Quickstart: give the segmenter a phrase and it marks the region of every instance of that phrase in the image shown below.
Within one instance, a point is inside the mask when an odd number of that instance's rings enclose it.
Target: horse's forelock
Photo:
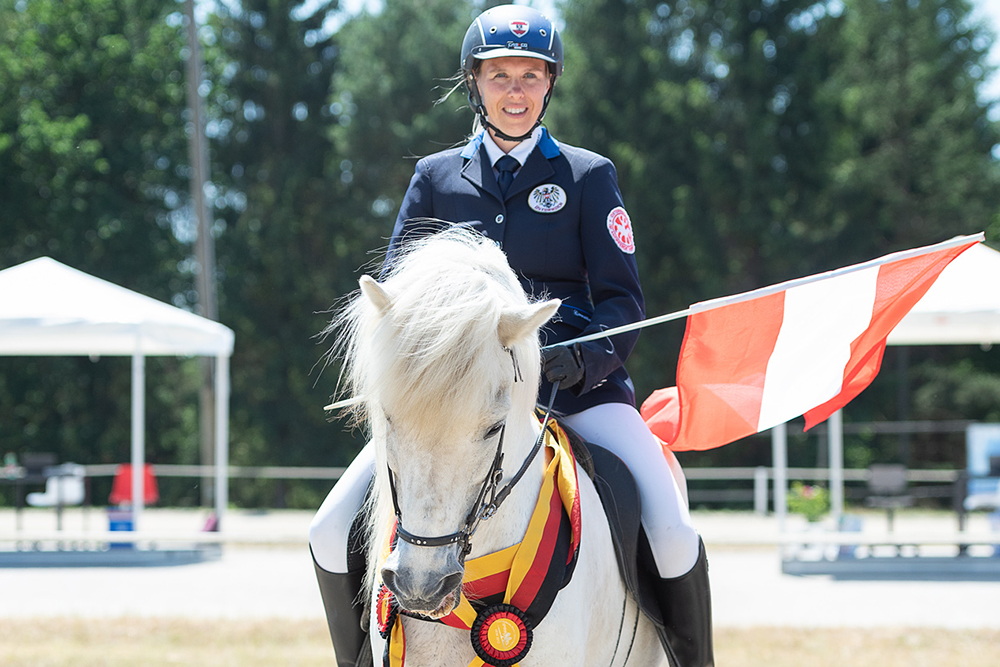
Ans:
[[[500,344],[499,322],[503,313],[524,311],[529,302],[502,252],[491,242],[475,233],[449,231],[416,243],[393,262],[376,304],[361,295],[344,311],[337,325],[341,332],[338,348],[344,356],[344,373],[354,395],[367,397],[355,416],[377,434],[385,431],[378,412],[384,412],[407,427],[441,435],[448,425],[483,417],[485,409],[503,399],[497,392],[515,379],[515,362]],[[512,385],[509,419],[523,422],[510,432],[522,432],[528,426],[537,391],[540,364],[537,338],[526,337],[510,342],[522,382]],[[375,476],[374,492],[366,505],[371,548],[370,562],[374,564],[391,521],[392,505],[389,501],[388,477],[382,468]],[[375,437],[376,460],[385,460],[379,437]],[[368,570],[369,585],[375,576],[375,566]]]
[[[371,304],[355,303],[349,353],[355,392],[368,395],[416,427],[433,428],[448,414],[473,416],[481,412],[490,392],[494,392],[505,377],[513,379],[513,363],[498,361],[503,354],[496,329],[505,310],[524,307],[528,301],[501,251],[486,239],[467,231],[449,231],[417,243],[396,262],[383,286],[393,305],[384,313]],[[537,364],[536,342],[530,341],[519,353],[522,373],[533,379],[531,364]]]

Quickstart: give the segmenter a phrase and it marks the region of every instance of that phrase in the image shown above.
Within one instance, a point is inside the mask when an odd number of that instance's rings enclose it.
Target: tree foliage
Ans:
[[[650,314],[668,313],[693,303],[988,228],[988,241],[1000,233],[1000,133],[976,93],[989,71],[983,59],[993,37],[970,20],[968,0],[566,0],[559,5],[567,59],[547,119],[557,138],[612,157],[636,231],[640,268]],[[347,16],[335,1],[249,0],[217,3],[199,33],[207,62],[199,90],[207,109],[220,319],[237,332],[232,369],[232,461],[250,465],[343,465],[364,438],[328,421],[320,408],[336,390],[337,365],[322,371],[329,342],[315,338],[329,320],[328,308],[356,288],[359,273],[376,271],[416,158],[464,141],[472,122],[462,89],[449,96],[465,28],[493,0],[384,0],[376,11]],[[0,0],[0,269],[44,254],[185,309],[197,305],[189,200],[185,87],[186,18],[175,0]],[[62,458],[88,462],[125,460],[128,438],[128,364],[125,360],[0,359],[0,434],[9,450],[58,449]],[[911,418],[997,418],[989,405],[1000,371],[995,351],[915,352]],[[190,359],[151,360],[148,380],[150,461],[197,461],[196,367]],[[629,363],[640,396],[671,383],[683,326],[674,324],[646,331]],[[325,488],[242,482],[232,488],[237,503],[315,506]],[[851,407],[861,419],[898,419],[897,374],[889,371]],[[703,455],[702,462],[765,463],[767,448],[754,445]],[[866,440],[851,456],[870,461],[876,446]]]
[[[183,42],[177,28],[167,20],[175,3],[125,0],[1,1],[0,13],[0,267],[7,267],[43,255],[167,302],[188,289],[189,281],[177,268],[190,252],[174,232],[187,183],[181,50]],[[121,359],[0,358],[0,439],[9,450],[57,449],[63,461],[112,462],[127,459],[129,436],[129,362]],[[164,452],[184,456],[189,440],[191,390],[185,360],[154,360],[148,370],[151,385],[169,378],[169,383],[149,394],[150,461]]]
[[[235,330],[237,343],[233,359],[233,456],[236,461],[272,460],[275,464],[296,465],[339,462],[322,409],[326,398],[312,387],[316,378],[310,374],[322,355],[313,337],[325,326],[321,312],[330,305],[342,284],[343,258],[337,251],[337,214],[344,200],[328,180],[327,161],[332,151],[325,134],[334,120],[328,110],[328,87],[336,59],[336,42],[331,38],[316,38],[326,8],[301,21],[291,16],[289,3],[272,0],[243,1],[238,11],[224,11],[209,25],[216,42],[206,55],[213,68],[210,114],[214,131],[213,171],[219,193],[216,211],[221,229],[216,243],[220,276],[220,318]]]

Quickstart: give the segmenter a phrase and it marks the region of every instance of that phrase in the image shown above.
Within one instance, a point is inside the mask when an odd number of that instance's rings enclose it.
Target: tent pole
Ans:
[[[132,502],[133,520],[133,530],[138,530],[144,508],[144,449],[145,445],[144,438],[145,425],[144,420],[145,407],[144,403],[145,393],[145,357],[140,351],[132,354],[132,404],[131,427]]]
[[[828,435],[831,509],[832,516],[838,523],[844,511],[844,464],[843,457],[844,451],[843,432],[843,417],[842,410],[837,410],[828,418]]]
[[[223,517],[228,504],[228,484],[229,426],[228,422],[230,391],[229,359],[226,355],[220,355],[216,357],[215,390],[215,469],[216,473],[215,492],[216,515],[220,531],[223,524]]]

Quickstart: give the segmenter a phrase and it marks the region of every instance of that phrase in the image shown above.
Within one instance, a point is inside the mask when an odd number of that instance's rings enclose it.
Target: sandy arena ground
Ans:
[[[250,512],[233,511],[227,518],[226,533],[251,537],[273,535],[277,545],[226,544],[221,560],[168,567],[100,568],[0,568],[0,617],[15,618],[66,616],[95,617],[264,618],[275,617],[293,619],[322,618],[323,613],[305,537],[311,513],[294,511]],[[775,546],[733,545],[737,542],[761,542],[778,535],[775,519],[737,512],[696,512],[694,518],[708,545],[716,627],[748,628],[757,626],[1000,628],[1000,578],[989,581],[845,581],[826,576],[789,576],[781,573],[779,548]],[[206,517],[201,511],[147,509],[144,530],[196,532]],[[954,514],[912,512],[897,516],[896,533],[956,530]],[[68,511],[63,521],[65,530],[104,530],[107,523],[101,510],[92,510],[86,518],[80,510]],[[51,530],[55,527],[53,511],[29,510],[22,516],[25,530]],[[0,509],[0,548],[9,548],[16,537],[14,512]],[[885,530],[884,514],[865,514],[865,530]],[[987,530],[986,516],[972,516],[971,530]]]

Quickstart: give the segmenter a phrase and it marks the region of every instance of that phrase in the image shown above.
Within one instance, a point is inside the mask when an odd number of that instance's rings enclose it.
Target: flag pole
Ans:
[[[616,327],[547,346],[543,349],[572,345],[610,337],[616,335],[684,318],[690,315],[766,296],[821,280],[876,267],[892,262],[912,258],[953,247],[985,241],[985,234],[981,232],[973,235],[961,236],[936,244],[894,253],[862,263],[827,272],[796,279],[739,294],[696,303],[686,309]],[[353,406],[363,401],[364,397],[356,396],[326,405],[323,410],[334,410]]]
[[[874,268],[897,261],[905,260],[963,245],[971,245],[985,240],[984,231],[973,235],[961,236],[933,245],[893,253],[865,262],[822,273],[811,275],[731,296],[722,297],[693,304],[689,310],[692,314],[710,310],[767,296],[822,280],[838,277],[860,271]]]
[[[694,306],[683,310],[635,322],[610,329],[605,330],[570,340],[556,343],[545,347],[550,348],[560,346],[568,346],[577,343],[587,342],[599,339],[606,338],[623,333],[679,319],[686,317],[694,312]]]
[[[547,347],[565,346],[596,340],[682,318],[689,315],[759,298],[814,282],[880,266],[892,262],[912,258],[957,246],[984,241],[984,232],[972,235],[957,237],[937,244],[894,253],[862,263],[823,273],[808,276],[765,287],[735,295],[699,302],[684,310],[632,323],[554,344]]]

